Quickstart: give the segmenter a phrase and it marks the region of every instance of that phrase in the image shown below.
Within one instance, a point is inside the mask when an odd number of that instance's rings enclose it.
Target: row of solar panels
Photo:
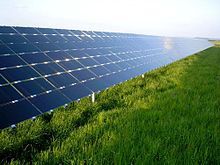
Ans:
[[[141,35],[117,33],[98,32],[56,29],[33,28],[13,27],[0,27],[0,128],[4,128],[48,111],[94,93],[142,74],[153,69],[163,66],[212,46],[212,44],[205,40],[182,38],[175,38],[157,37]]]

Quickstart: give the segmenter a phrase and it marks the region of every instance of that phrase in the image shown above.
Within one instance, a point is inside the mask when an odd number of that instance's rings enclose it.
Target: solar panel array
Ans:
[[[22,121],[44,113],[53,109],[89,95],[142,74],[153,69],[166,65],[212,46],[212,44],[205,40],[186,38],[172,38],[151,36],[132,34],[73,30],[19,27],[10,27],[2,26],[0,29],[0,128],[4,128]]]

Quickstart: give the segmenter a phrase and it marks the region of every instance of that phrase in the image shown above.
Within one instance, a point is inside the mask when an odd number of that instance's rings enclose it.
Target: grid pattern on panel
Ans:
[[[142,74],[150,70],[163,66],[212,46],[208,41],[196,39],[182,38],[171,38],[121,33],[86,31],[58,29],[18,27],[5,27],[0,27],[0,129],[48,111],[60,106],[102,90]]]

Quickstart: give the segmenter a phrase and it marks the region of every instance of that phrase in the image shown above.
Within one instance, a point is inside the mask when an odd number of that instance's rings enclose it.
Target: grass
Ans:
[[[144,80],[141,76],[111,88],[98,94],[94,104],[91,103],[91,98],[86,98],[77,103],[72,103],[66,108],[60,108],[51,114],[46,114],[38,118],[34,122],[30,120],[20,123],[16,129],[6,129],[0,132],[0,164],[112,164],[220,164],[220,52],[220,47],[214,47],[162,68],[150,72],[146,74]]]

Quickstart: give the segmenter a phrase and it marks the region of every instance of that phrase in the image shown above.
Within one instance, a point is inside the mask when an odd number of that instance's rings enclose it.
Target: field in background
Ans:
[[[210,42],[212,42],[216,47],[220,47],[220,40],[210,40]]]
[[[0,164],[8,162],[12,164],[22,164],[32,162],[38,164],[150,164],[154,163],[169,164],[220,164],[220,52],[220,48],[214,47],[162,68],[147,73],[144,78],[139,77],[111,88],[98,94],[94,104],[91,103],[91,98],[86,98],[77,103],[72,103],[66,108],[60,108],[51,114],[46,114],[38,118],[34,121],[29,120],[22,123],[15,129],[7,129],[0,132]]]

